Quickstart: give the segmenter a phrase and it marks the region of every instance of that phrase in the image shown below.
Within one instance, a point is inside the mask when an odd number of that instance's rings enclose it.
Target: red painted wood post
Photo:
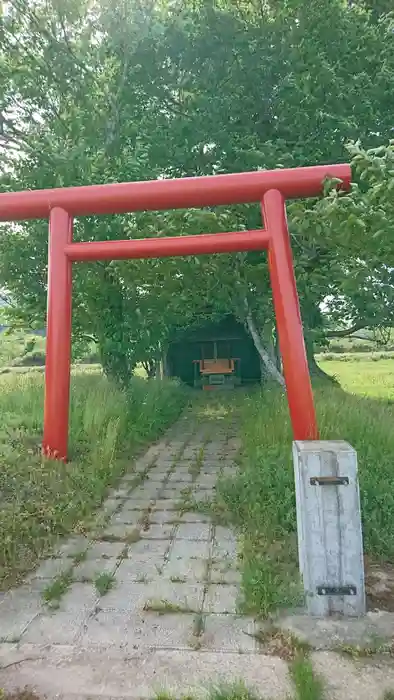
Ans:
[[[73,218],[63,209],[57,207],[51,210],[49,218],[48,292],[45,383],[44,422],[43,453],[51,458],[67,460],[69,410],[71,342],[71,304],[72,282],[72,264],[65,253],[66,246],[72,242]]]
[[[263,196],[262,209],[266,229],[270,235],[270,239],[268,257],[276,319],[290,414],[294,439],[299,440],[318,440],[318,432],[310,377],[306,354],[300,310],[293,265],[292,253],[286,218],[285,199],[279,190],[270,190]]]

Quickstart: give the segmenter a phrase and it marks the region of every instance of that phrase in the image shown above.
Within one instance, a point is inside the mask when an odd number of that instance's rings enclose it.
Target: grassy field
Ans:
[[[130,465],[130,459],[142,445],[156,438],[179,414],[186,401],[186,393],[174,382],[149,382],[135,376],[127,394],[122,393],[98,374],[78,373],[73,375],[70,424],[70,462],[66,464],[42,460],[40,452],[43,408],[43,376],[37,372],[24,375],[7,374],[0,377],[0,412],[2,419],[0,430],[0,533],[0,589],[8,587],[34,566],[40,556],[49,549],[56,539],[71,532],[84,532],[92,522],[95,511],[108,489]]]
[[[323,370],[328,374],[335,377],[346,392],[362,396],[392,400],[394,400],[394,356],[380,355],[374,354],[366,357],[362,355],[347,355],[328,360],[322,356],[319,363]]]
[[[220,483],[214,510],[221,517],[236,524],[241,533],[241,551],[246,609],[252,613],[265,616],[275,608],[298,603],[300,594],[297,565],[296,521],[294,480],[291,456],[291,433],[286,398],[275,389],[263,389],[248,395],[240,395],[235,404],[228,405],[227,410],[236,412],[240,416],[243,445],[239,472],[236,479]],[[358,452],[365,552],[375,560],[394,560],[394,469],[394,361],[366,362],[328,362],[323,368],[336,376],[342,387],[323,385],[315,388],[315,393],[320,431],[323,439],[344,439],[349,441]]]
[[[0,334],[0,369],[12,366],[16,363],[23,364],[30,361],[30,365],[34,364],[39,361],[44,362],[45,344],[45,338],[41,336],[27,333],[23,331],[18,331],[11,333],[3,330]]]

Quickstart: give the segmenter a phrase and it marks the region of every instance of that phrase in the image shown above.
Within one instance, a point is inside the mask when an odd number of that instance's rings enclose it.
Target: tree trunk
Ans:
[[[252,313],[248,310],[246,318],[247,326],[257,351],[266,370],[268,375],[276,381],[281,387],[285,387],[285,383],[283,375],[279,372],[276,366],[275,361],[271,358],[269,353],[264,346],[261,338],[253,319]]]
[[[314,377],[322,380],[337,384],[337,382],[333,377],[329,375],[320,368],[315,359],[314,352],[314,342],[307,330],[305,332],[305,344],[308,363],[309,371],[312,378]]]
[[[150,379],[154,378],[156,376],[157,368],[157,364],[155,360],[151,359],[143,361],[142,365],[147,374],[147,378]]]

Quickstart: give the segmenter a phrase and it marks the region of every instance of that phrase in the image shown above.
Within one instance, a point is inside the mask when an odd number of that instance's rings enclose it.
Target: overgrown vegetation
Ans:
[[[291,435],[286,398],[274,389],[265,389],[239,398],[236,406],[229,405],[228,410],[235,410],[240,416],[243,445],[239,472],[234,479],[222,481],[219,485],[217,498],[213,508],[218,516],[229,519],[241,530],[241,549],[243,576],[243,586],[247,610],[263,617],[276,608],[291,605],[300,601],[300,588],[298,582],[295,497],[293,468],[291,456]],[[365,552],[372,557],[392,560],[394,556],[394,534],[391,524],[394,517],[394,475],[392,467],[394,451],[394,436],[392,428],[394,417],[394,390],[392,378],[383,361],[381,372],[379,363],[369,363],[375,372],[368,374],[353,369],[349,363],[339,363],[341,383],[355,394],[347,393],[341,388],[324,386],[315,388],[319,424],[322,439],[340,439],[349,441],[358,453]]]
[[[302,654],[296,656],[290,667],[291,674],[296,690],[296,700],[324,700],[324,685],[322,679],[315,673],[310,659]]]
[[[83,532],[88,529],[95,509],[101,502],[109,486],[115,483],[124,470],[130,467],[131,456],[146,442],[153,439],[178,416],[187,399],[185,393],[174,381],[151,382],[138,378],[133,379],[127,392],[122,392],[102,377],[80,374],[73,377],[70,422],[70,462],[66,464],[43,460],[40,453],[43,407],[43,377],[33,374],[21,376],[4,375],[1,379],[0,410],[2,417],[0,432],[0,454],[2,466],[0,474],[0,530],[2,534],[0,554],[0,585],[3,589],[34,567],[38,557],[48,550],[57,538],[72,532]]]

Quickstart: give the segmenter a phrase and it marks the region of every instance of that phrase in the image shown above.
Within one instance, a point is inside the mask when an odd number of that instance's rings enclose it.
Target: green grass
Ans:
[[[101,596],[105,595],[114,587],[115,583],[115,577],[112,573],[102,572],[95,577],[94,583],[97,593]]]
[[[186,394],[175,382],[147,381],[137,377],[133,379],[128,393],[122,393],[102,377],[88,374],[78,374],[73,377],[70,422],[70,462],[66,464],[42,459],[40,451],[43,409],[43,376],[34,373],[26,375],[5,375],[0,377],[0,413],[2,417],[0,432],[0,590],[9,587],[35,566],[39,557],[49,551],[57,539],[70,533],[83,533],[92,525],[93,515],[103,499],[107,491],[132,464],[132,456],[144,445],[158,436],[179,414],[186,401]]]
[[[264,617],[277,608],[295,605],[302,601],[298,570],[295,494],[291,447],[292,438],[286,399],[278,390],[264,388],[248,395],[240,393],[227,410],[239,416],[243,445],[237,477],[219,483],[213,511],[237,527],[240,533],[245,611]],[[392,524],[394,517],[394,366],[388,369],[386,361],[372,363],[367,361],[365,368],[372,371],[360,374],[357,370],[364,367],[362,363],[338,363],[338,379],[347,390],[326,384],[315,387],[315,393],[319,425],[322,439],[346,439],[358,452],[361,501],[365,552],[373,558],[394,560],[394,531]]]
[[[313,669],[312,662],[307,657],[302,654],[299,654],[290,665],[290,672],[296,691],[296,700],[323,700],[325,696],[323,683],[320,677],[316,675]]]
[[[319,363],[323,370],[329,374],[335,376],[345,391],[359,395],[384,399],[394,400],[394,353],[391,359],[386,356],[382,357],[378,355],[368,358],[351,356],[347,356],[328,361],[322,357],[319,361]],[[344,362],[345,357],[350,359]]]
[[[31,333],[27,333],[23,331],[17,331],[10,333],[3,330],[0,334],[0,367],[11,366],[16,362],[20,362],[29,355],[31,359],[33,354],[39,354],[43,359],[45,350],[45,338],[41,336]]]
[[[241,681],[234,683],[220,683],[209,688],[206,694],[207,700],[262,700],[262,696],[261,696],[247,688],[247,686]],[[165,691],[161,691],[155,695],[154,700],[177,700],[175,696]],[[194,696],[186,694],[181,696],[179,700],[195,700]]]
[[[159,615],[181,613],[187,613],[194,611],[188,606],[186,600],[184,604],[180,604],[165,600],[166,599],[153,599],[144,603],[144,611],[157,612]]]
[[[72,583],[72,573],[71,569],[55,578],[44,590],[42,596],[44,601],[50,606],[55,608],[58,607],[61,599],[66,593],[69,589]]]

